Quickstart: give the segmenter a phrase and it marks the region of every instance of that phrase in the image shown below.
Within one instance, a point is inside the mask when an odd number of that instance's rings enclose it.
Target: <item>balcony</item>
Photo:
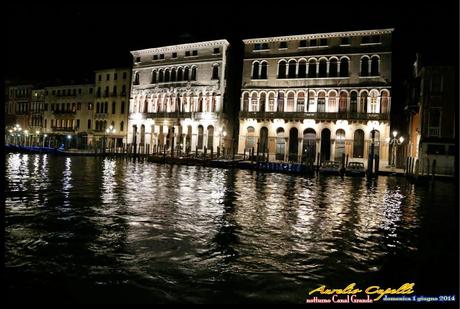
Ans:
[[[307,119],[322,120],[385,120],[389,120],[389,113],[368,113],[346,112],[337,113],[315,112],[254,112],[240,111],[240,118],[265,119],[278,119],[301,120]]]
[[[429,127],[428,132],[429,137],[440,137],[440,127]]]
[[[190,118],[192,117],[192,113],[190,112],[159,112],[155,113],[145,113],[146,117],[149,118],[155,119],[162,118],[160,119],[173,118]]]
[[[52,128],[53,132],[74,132],[79,129],[77,128],[79,127],[59,127],[53,126]]]
[[[52,113],[56,116],[75,116],[76,112],[77,111],[67,110],[53,110]]]

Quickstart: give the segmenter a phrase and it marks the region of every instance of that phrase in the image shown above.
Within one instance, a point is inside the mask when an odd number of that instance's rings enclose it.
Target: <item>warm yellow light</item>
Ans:
[[[38,135],[40,132],[37,130],[35,133]]]
[[[386,140],[387,143],[391,142],[390,141],[390,137],[387,137]]]
[[[402,136],[399,138],[399,142],[402,143],[403,143],[404,139]]]
[[[392,133],[394,138],[395,137],[397,136],[397,131],[393,131]]]

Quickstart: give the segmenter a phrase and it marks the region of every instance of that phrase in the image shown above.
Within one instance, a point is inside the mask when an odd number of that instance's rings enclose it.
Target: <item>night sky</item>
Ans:
[[[458,66],[458,1],[442,1],[432,1],[428,4],[417,1],[382,2],[368,1],[350,6],[350,1],[315,5],[311,1],[293,2],[287,1],[277,5],[270,5],[260,1],[258,5],[249,5],[245,2],[220,3],[201,5],[176,2],[171,5],[159,4],[151,6],[135,2],[130,6],[110,5],[32,6],[10,6],[7,10],[7,45],[6,78],[17,82],[26,81],[50,81],[58,79],[63,81],[93,79],[93,70],[113,67],[130,66],[131,62],[130,50],[148,48],[187,42],[226,38],[233,45],[234,57],[240,57],[241,39],[255,37],[382,28],[395,28],[393,43],[393,107],[402,106],[403,98],[401,88],[402,81],[409,76],[416,52],[424,52],[426,61]]]

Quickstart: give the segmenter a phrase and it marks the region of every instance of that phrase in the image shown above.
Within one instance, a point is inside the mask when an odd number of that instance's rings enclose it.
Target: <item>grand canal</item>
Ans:
[[[5,192],[6,248],[6,278],[10,301],[119,302],[247,302],[271,302],[304,303],[308,291],[322,284],[341,289],[353,281],[362,286],[375,285],[397,287],[406,282],[414,282],[417,294],[448,295],[458,292],[458,210],[455,183],[437,181],[433,185],[415,186],[402,177],[380,177],[372,183],[360,178],[320,177],[301,177],[241,170],[229,170],[200,167],[160,165],[133,161],[83,157],[59,157],[40,155],[8,154],[6,158]]]

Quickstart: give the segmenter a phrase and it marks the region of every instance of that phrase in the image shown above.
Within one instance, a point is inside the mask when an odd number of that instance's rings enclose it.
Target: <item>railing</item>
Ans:
[[[192,117],[192,113],[190,112],[159,112],[155,113],[143,113],[145,114],[147,118],[190,118]]]
[[[59,127],[53,126],[52,129],[53,131],[58,132],[73,132],[79,128],[77,127]]]
[[[389,120],[389,113],[368,113],[346,112],[337,113],[317,112],[256,112],[240,111],[240,118],[268,119],[292,119],[296,120],[309,119],[324,119],[329,120],[340,119],[363,120]]]

